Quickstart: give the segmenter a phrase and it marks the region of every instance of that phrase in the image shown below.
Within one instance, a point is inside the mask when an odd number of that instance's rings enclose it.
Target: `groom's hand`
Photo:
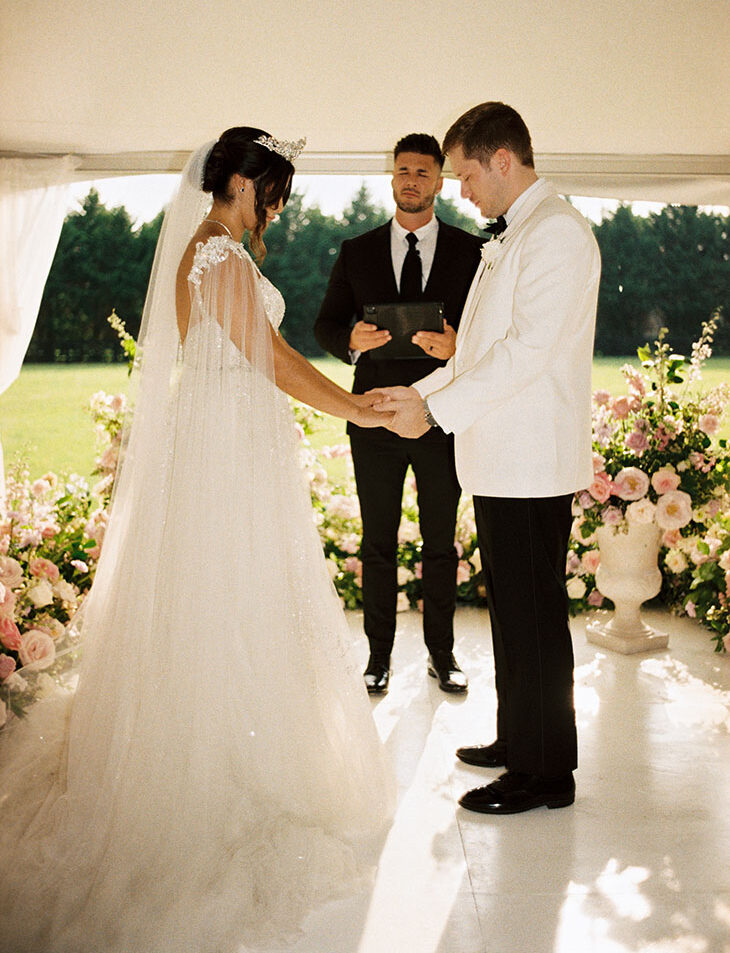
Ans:
[[[422,436],[429,428],[425,418],[422,398],[415,388],[398,386],[377,389],[367,393],[379,396],[373,403],[373,408],[378,411],[394,413],[392,419],[385,424],[387,428],[406,438],[416,438]]]

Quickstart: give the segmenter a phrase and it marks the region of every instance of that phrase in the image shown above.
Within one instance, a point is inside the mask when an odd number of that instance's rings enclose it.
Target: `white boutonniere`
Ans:
[[[481,250],[481,256],[485,264],[487,270],[492,270],[502,253],[502,237],[490,240],[484,243]]]

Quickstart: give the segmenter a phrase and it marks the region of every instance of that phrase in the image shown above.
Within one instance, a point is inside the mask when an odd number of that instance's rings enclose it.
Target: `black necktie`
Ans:
[[[422,275],[420,255],[416,247],[418,240],[414,233],[409,232],[406,237],[409,247],[404,260],[400,278],[400,299],[404,301],[414,301],[420,299],[422,295]]]
[[[507,224],[504,216],[500,215],[493,223],[485,227],[484,231],[490,234],[494,238],[498,237],[503,232],[507,229]]]

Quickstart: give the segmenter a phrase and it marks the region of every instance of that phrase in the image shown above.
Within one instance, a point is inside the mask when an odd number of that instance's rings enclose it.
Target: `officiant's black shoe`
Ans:
[[[507,746],[505,741],[497,740],[489,745],[480,745],[460,747],[456,752],[456,756],[464,763],[481,767],[493,768],[507,766]]]
[[[428,674],[432,677],[438,679],[439,686],[443,691],[453,693],[466,693],[468,689],[468,682],[467,678],[458,665],[452,653],[448,652],[430,653],[428,663]]]
[[[388,691],[390,675],[391,675],[390,660],[390,656],[379,656],[371,654],[369,660],[368,665],[363,675],[366,687],[369,694],[385,695]]]
[[[575,786],[572,773],[554,778],[546,778],[518,772],[508,771],[491,784],[468,791],[459,800],[459,804],[468,810],[489,814],[510,814],[523,812],[544,806],[552,809],[570,806],[575,801]]]

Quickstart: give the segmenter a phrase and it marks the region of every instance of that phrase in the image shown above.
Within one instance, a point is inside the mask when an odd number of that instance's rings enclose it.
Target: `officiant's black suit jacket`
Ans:
[[[391,227],[389,222],[358,237],[344,241],[331,275],[327,291],[314,326],[315,338],[324,349],[349,364],[349,341],[352,325],[363,317],[364,305],[398,302],[399,295],[391,257]],[[436,250],[422,300],[444,302],[444,317],[452,327],[457,328],[469,288],[478,264],[484,239],[439,221]],[[374,387],[397,385],[410,385],[446,362],[425,356],[413,359],[377,359],[378,349],[362,353],[355,366],[353,393],[362,393]]]

